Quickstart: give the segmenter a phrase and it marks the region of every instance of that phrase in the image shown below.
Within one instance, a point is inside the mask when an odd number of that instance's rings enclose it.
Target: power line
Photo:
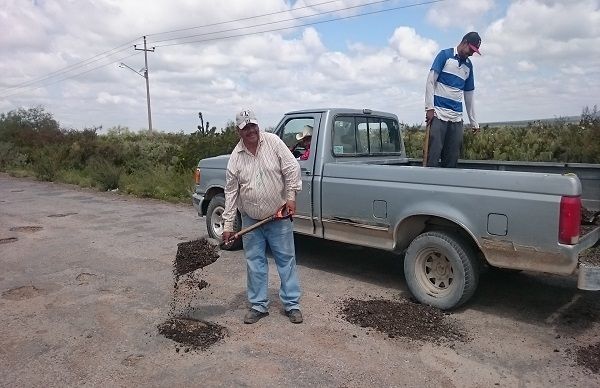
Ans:
[[[422,2],[367,12],[341,17],[301,24],[290,26],[271,29],[227,36],[204,39],[169,44],[157,45],[154,47],[164,47],[195,43],[199,43],[211,41],[242,37],[260,34],[268,32],[272,32],[293,29],[301,27],[316,25],[365,16],[409,8],[436,3],[444,1],[445,0],[432,0]],[[166,40],[165,41],[189,38],[191,37],[211,35],[219,33],[233,31],[243,29],[248,29],[264,25],[280,23],[278,21],[244,27],[194,35]],[[340,10],[324,12],[325,13],[322,14],[336,12]],[[389,0],[383,0],[376,3],[387,1],[391,1]],[[301,18],[307,17],[306,15]],[[310,15],[311,17],[316,15]],[[156,41],[152,43],[158,43]]]
[[[60,75],[85,66],[103,59],[102,57],[107,57],[116,54],[129,48],[129,45],[138,39],[135,39],[122,44],[114,48],[101,53],[84,60],[47,74],[43,76],[11,86],[1,91],[0,94],[9,93],[8,95],[13,95],[12,91],[25,88],[27,86],[53,78]],[[220,22],[199,26],[163,32],[149,35],[159,35],[212,26],[256,18],[275,15],[281,13],[290,12],[290,10],[286,10],[253,16],[227,21]],[[293,9],[297,10],[330,3],[336,2],[341,0],[331,0],[296,8]],[[110,55],[112,51],[116,51]]]
[[[319,3],[315,3],[300,7],[279,11],[252,16],[236,19],[197,26],[179,29],[152,34],[147,35],[148,37],[156,35],[168,34],[172,33],[208,27],[219,25],[232,23],[246,20],[255,19],[285,13],[313,7],[331,3],[338,2],[341,0],[330,0],[323,2]]]
[[[360,5],[350,6],[333,10],[307,15],[299,16],[291,18],[280,20],[251,25],[252,26],[246,26],[233,28],[217,31],[172,38],[152,41],[153,44],[170,41],[178,39],[185,39],[195,37],[211,35],[228,32],[252,28],[298,20],[308,18],[312,18],[324,15],[348,10],[388,2],[393,0],[380,0],[378,1],[366,3]],[[230,22],[215,23],[214,25],[219,24],[230,23]],[[192,28],[200,28],[205,26],[200,26]],[[249,18],[237,19],[240,20],[245,20]],[[432,2],[443,1],[441,0],[437,0]]]
[[[49,82],[33,88],[29,89],[31,91],[36,90],[40,88],[48,86],[70,79],[75,78],[82,75],[114,63],[116,63],[133,56],[141,54],[142,53],[133,53],[110,62],[105,64],[100,65],[82,72]],[[0,96],[2,98],[11,97],[9,96],[17,95],[21,93],[21,91],[15,91],[15,92]]]
[[[154,47],[164,47],[228,39],[279,31],[343,20],[409,8],[441,2],[445,0],[431,0],[372,11],[341,17],[290,26],[219,37],[167,44],[158,45]],[[11,87],[0,92],[0,97],[4,98],[20,93],[19,89],[24,89],[33,84],[47,80],[110,57],[129,48],[129,44],[137,40],[133,40],[87,59],[48,74],[40,78],[28,81]],[[166,42],[234,31],[248,29],[324,15],[333,13],[388,2],[392,0],[380,0],[359,5],[346,7],[338,9],[276,21],[263,23],[242,27],[227,29],[219,31],[160,40],[148,43]],[[316,6],[332,3],[340,0],[332,0],[283,11],[274,12],[227,21],[169,31],[151,35],[159,35],[218,25],[240,21],[254,19]],[[133,56],[132,54],[82,72],[46,83],[30,90],[34,90],[85,74],[97,69]]]
[[[74,64],[47,74],[39,78],[27,81],[10,87],[1,91],[1,93],[9,92],[14,89],[19,89],[29,85],[49,79],[57,76],[63,73],[67,73],[73,70],[86,66],[103,59],[105,59],[101,57],[109,57],[125,50],[129,48],[131,43],[135,42],[135,40],[131,41],[123,44],[112,49],[106,51]],[[127,47],[123,46],[127,45]]]

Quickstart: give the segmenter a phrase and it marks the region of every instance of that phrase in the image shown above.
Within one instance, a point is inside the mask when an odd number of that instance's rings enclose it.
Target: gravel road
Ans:
[[[245,289],[245,264],[242,252],[221,252],[221,257],[199,274],[210,285],[190,295],[191,308],[184,311],[189,317],[218,324],[226,329],[225,337],[204,351],[185,348],[159,334],[156,327],[168,318],[173,294],[173,263],[178,243],[196,239],[206,234],[205,220],[196,215],[191,205],[179,205],[81,189],[72,186],[14,178],[1,174],[0,185],[0,386],[212,386],[377,387],[407,386],[420,387],[561,386],[600,387],[600,375],[577,358],[581,348],[600,343],[600,293],[577,291],[575,278],[523,273],[489,272],[483,275],[477,294],[466,306],[445,316],[466,339],[429,342],[402,335],[391,336],[370,327],[349,323],[340,312],[344,301],[380,300],[405,303],[410,301],[397,255],[296,236],[297,259],[303,290],[302,306],[305,322],[294,326],[283,313],[277,296],[279,281],[275,267],[270,267],[271,314],[252,326],[241,323],[246,308]]]

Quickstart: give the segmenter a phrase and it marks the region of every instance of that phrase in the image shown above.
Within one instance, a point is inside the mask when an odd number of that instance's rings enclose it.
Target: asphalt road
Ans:
[[[293,326],[281,312],[277,294],[279,279],[273,265],[270,272],[271,315],[252,326],[241,323],[245,310],[245,265],[242,252],[225,252],[200,275],[211,285],[193,296],[193,317],[226,326],[229,335],[206,351],[176,352],[177,344],[157,333],[156,327],[167,318],[173,291],[172,264],[179,243],[206,235],[205,220],[196,215],[191,205],[176,205],[50,183],[0,176],[0,386],[221,386],[375,387],[402,386],[428,387],[553,386],[600,387],[600,377],[576,362],[577,348],[600,341],[600,293],[577,291],[575,279],[525,273],[486,273],[474,298],[467,305],[451,314],[471,340],[442,345],[393,337],[345,322],[339,315],[340,302],[346,298],[396,300],[409,297],[397,256],[375,250],[352,247],[304,237],[296,237],[297,258],[304,295],[301,303],[306,322]]]

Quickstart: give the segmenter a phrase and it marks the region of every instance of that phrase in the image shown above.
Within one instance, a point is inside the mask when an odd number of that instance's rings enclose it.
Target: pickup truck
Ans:
[[[422,167],[418,161],[406,157],[400,124],[394,114],[366,109],[331,109],[297,110],[286,114],[274,130],[291,149],[296,143],[296,136],[306,124],[314,127],[309,159],[300,161],[303,189],[297,196],[297,213],[294,218],[294,232],[328,240],[397,252],[400,260],[404,258],[403,266],[408,289],[418,301],[443,309],[452,309],[466,302],[476,291],[481,270],[490,266],[494,267],[569,275],[578,272],[578,288],[600,290],[600,264],[579,264],[579,253],[599,243],[600,226],[580,227],[582,202],[592,210],[599,205],[597,186],[591,187],[583,199],[581,181],[576,174],[547,173],[523,171],[507,171],[506,165],[496,168],[469,163],[468,168],[449,169]],[[219,239],[223,229],[225,172],[228,155],[200,160],[197,170],[193,205],[200,216],[206,216],[209,236]],[[600,181],[600,166],[585,165],[594,176],[585,178],[596,185]],[[235,228],[240,228],[239,213]]]

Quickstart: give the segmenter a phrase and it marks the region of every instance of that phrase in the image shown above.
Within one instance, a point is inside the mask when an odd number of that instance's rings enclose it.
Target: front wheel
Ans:
[[[476,256],[471,246],[462,239],[450,233],[439,231],[430,231],[422,234],[415,238],[407,249],[404,262],[404,272],[408,288],[416,299],[421,302],[445,310],[455,308],[466,302],[474,293],[478,283],[479,273]]]
[[[222,234],[224,230],[224,222],[223,215],[225,208],[225,197],[221,194],[216,194],[211,200],[207,209],[206,220],[207,230],[210,237],[220,241],[222,240]],[[221,247],[225,250],[236,250],[242,247],[242,239],[237,239],[233,244]],[[241,228],[241,219],[239,214],[237,214],[233,224],[234,232],[238,232]]]

